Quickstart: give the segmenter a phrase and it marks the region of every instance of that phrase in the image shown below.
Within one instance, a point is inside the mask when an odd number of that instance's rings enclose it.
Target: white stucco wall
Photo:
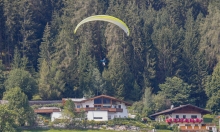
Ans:
[[[88,111],[87,115],[87,119],[89,120],[100,121],[107,121],[108,119],[108,111]],[[95,117],[98,118],[96,117],[100,117],[103,119],[95,119]]]
[[[201,114],[195,113],[186,114],[178,113],[173,113],[172,116],[172,118],[176,118],[176,115],[179,115],[179,118],[183,118],[183,115],[186,115],[186,118],[191,118],[191,115],[196,115],[198,117],[196,118],[201,118]]]
[[[94,119],[95,120],[99,121],[108,120],[108,118],[110,115],[112,120],[114,117],[121,118],[127,118],[128,116],[128,111],[126,105],[122,102],[117,102],[117,100],[115,105],[112,105],[111,109],[112,108],[119,108],[119,105],[121,105],[121,109],[123,109],[123,112],[113,112],[111,113],[107,111],[103,112],[105,111],[88,111],[87,114],[87,119],[89,120],[93,120],[94,112],[95,113],[99,112],[97,113],[99,113],[99,118],[101,115],[102,119]],[[86,101],[81,103],[75,102],[75,106],[77,109],[77,105],[80,105],[80,108],[86,108],[86,105],[89,105],[89,107],[94,107],[94,100],[88,100]],[[111,106],[111,104],[103,104],[103,106]]]
[[[86,108],[86,105],[89,105],[89,107],[94,107],[94,100],[89,100],[87,101],[82,103],[82,107],[85,108]]]
[[[51,113],[51,119],[52,123],[56,118],[62,118],[62,113],[60,112],[55,112]]]
[[[128,112],[127,108],[125,104],[121,102],[120,104],[120,102],[116,102],[116,105],[113,105],[112,108],[119,108],[119,105],[121,105],[121,109],[123,109],[123,112],[109,112],[109,114],[107,115],[111,116],[111,120],[112,119],[116,118],[114,117],[119,118],[127,118],[128,116]]]
[[[166,117],[171,118],[176,118],[176,115],[179,115],[179,118],[183,118],[183,115],[186,115],[186,118],[189,119],[190,119],[192,115],[196,115],[198,119],[199,118],[202,118],[202,115],[198,113],[192,113],[188,114],[184,113],[186,114],[180,113],[173,113],[170,115],[165,115],[165,119]],[[171,126],[174,124],[178,124],[180,126],[185,126],[185,124],[191,124],[192,128],[193,127],[196,125],[201,126],[201,123],[188,123],[182,122],[184,123],[178,122],[176,123],[172,123]],[[158,121],[165,121],[165,120],[158,117],[155,119]]]

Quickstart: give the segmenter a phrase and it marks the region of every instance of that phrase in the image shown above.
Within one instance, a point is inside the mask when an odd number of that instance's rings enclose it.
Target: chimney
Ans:
[[[171,105],[171,109],[175,108],[174,107],[174,105]]]

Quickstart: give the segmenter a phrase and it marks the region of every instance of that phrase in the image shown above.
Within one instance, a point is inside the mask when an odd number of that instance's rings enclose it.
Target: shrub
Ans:
[[[49,120],[44,120],[44,124],[47,125],[49,124]]]
[[[107,122],[107,125],[111,127],[115,125],[114,121],[112,120],[111,120]]]
[[[156,122],[152,122],[151,125],[156,129],[165,129],[170,130],[172,128],[168,127],[170,126],[165,123]]]

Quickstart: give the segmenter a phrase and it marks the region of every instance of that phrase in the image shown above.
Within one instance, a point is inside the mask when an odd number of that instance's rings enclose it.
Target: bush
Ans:
[[[115,125],[114,121],[112,120],[111,120],[107,122],[107,125],[111,127]]]
[[[151,124],[155,129],[159,129],[170,130],[172,128],[168,127],[170,126],[165,123],[156,122],[152,122],[152,124]]]
[[[49,124],[49,120],[44,120],[44,124],[47,125]]]
[[[173,131],[174,132],[179,132],[180,131],[177,125],[173,125],[172,129]]]

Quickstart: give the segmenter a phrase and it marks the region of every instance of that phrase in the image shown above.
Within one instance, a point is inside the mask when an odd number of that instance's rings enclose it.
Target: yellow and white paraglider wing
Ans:
[[[86,18],[83,20],[78,24],[77,25],[74,31],[75,34],[77,30],[82,24],[83,24],[87,22],[94,21],[104,21],[112,23],[118,26],[122,29],[124,30],[128,37],[130,33],[128,26],[121,20],[115,17],[106,15],[96,15],[94,16],[93,16]]]

